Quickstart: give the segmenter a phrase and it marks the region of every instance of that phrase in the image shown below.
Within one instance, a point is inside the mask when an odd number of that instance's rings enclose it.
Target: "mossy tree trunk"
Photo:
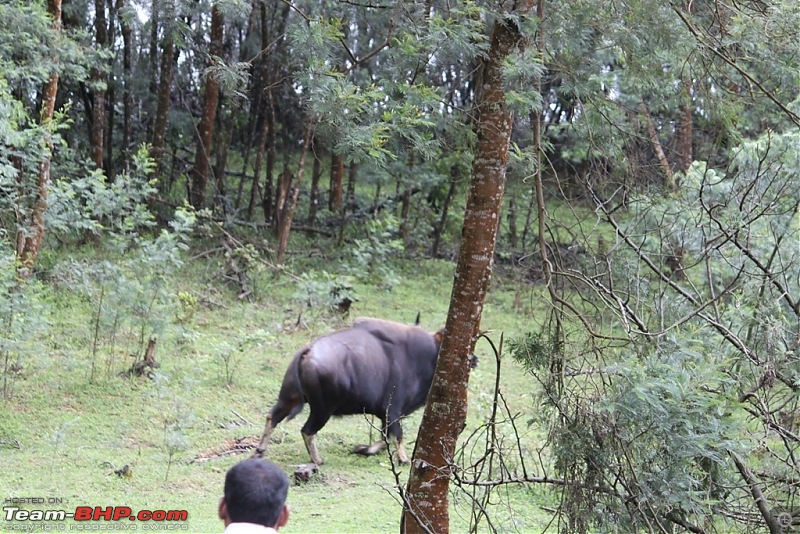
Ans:
[[[27,230],[20,229],[17,238],[17,255],[20,265],[20,276],[26,278],[30,276],[40,250],[45,231],[45,222],[44,217],[48,207],[48,196],[50,185],[51,156],[53,148],[52,140],[48,133],[46,140],[48,147],[48,153],[40,163],[35,192],[30,224]],[[40,123],[46,127],[52,121],[54,114],[58,89],[59,77],[58,71],[53,71],[43,89],[40,116]],[[57,32],[61,33],[62,17],[62,0],[48,0],[48,12],[53,20],[53,29]]]
[[[198,136],[194,163],[191,175],[190,202],[195,209],[200,209],[204,206],[209,170],[209,158],[220,91],[219,83],[215,74],[211,73],[206,76],[205,91],[202,114],[198,127]],[[209,53],[212,59],[222,57],[224,16],[216,3],[212,8]]]
[[[498,19],[492,32],[490,49],[482,73],[482,92],[477,101],[479,117],[477,124],[478,139],[465,215],[460,252],[442,346],[412,460],[412,468],[405,495],[405,504],[401,527],[402,533],[449,532],[448,494],[451,468],[450,459],[454,457],[457,440],[465,424],[467,412],[467,388],[470,370],[470,362],[479,330],[482,309],[490,278],[501,205],[504,192],[509,142],[512,129],[512,113],[507,109],[502,74],[503,61],[522,44],[521,35],[511,17]],[[532,10],[532,0],[527,0],[518,7],[518,14]]]

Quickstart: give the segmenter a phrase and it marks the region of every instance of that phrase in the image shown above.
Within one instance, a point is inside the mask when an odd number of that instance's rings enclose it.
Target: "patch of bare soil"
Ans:
[[[201,453],[192,460],[192,463],[200,463],[211,460],[228,456],[249,453],[258,445],[259,439],[254,436],[247,436],[225,440],[222,445],[213,449]]]

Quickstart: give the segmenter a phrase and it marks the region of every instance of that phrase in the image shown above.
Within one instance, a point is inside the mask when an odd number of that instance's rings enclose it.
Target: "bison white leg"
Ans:
[[[398,459],[401,464],[409,464],[409,459],[405,450],[403,443],[401,439],[396,439],[396,451]]]
[[[254,452],[253,457],[260,458],[262,457],[269,443],[271,435],[275,428],[272,423],[272,417],[270,413],[266,418],[265,428],[260,442]]]
[[[308,435],[302,432],[301,433],[304,441],[308,452],[313,463],[320,465],[324,463],[318,452],[316,441],[316,434]]]

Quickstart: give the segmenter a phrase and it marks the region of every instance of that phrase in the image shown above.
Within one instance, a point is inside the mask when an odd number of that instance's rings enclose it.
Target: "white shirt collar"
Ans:
[[[257,524],[240,522],[242,523],[231,523],[224,529],[224,534],[277,534],[277,531],[273,528]]]

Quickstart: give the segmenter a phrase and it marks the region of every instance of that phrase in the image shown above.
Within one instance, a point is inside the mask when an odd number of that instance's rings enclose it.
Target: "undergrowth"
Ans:
[[[99,249],[85,248],[80,265],[95,265],[91,276],[55,255],[25,305],[39,310],[35,316],[40,328],[25,330],[25,345],[14,353],[14,374],[7,372],[9,396],[0,405],[0,454],[3,458],[0,494],[3,498],[31,496],[63,499],[67,506],[129,506],[133,509],[188,510],[192,532],[221,532],[222,525],[215,515],[226,469],[248,454],[224,454],[235,443],[260,438],[265,414],[276,399],[284,371],[294,352],[311,339],[347,324],[357,316],[375,316],[411,324],[419,312],[422,326],[432,331],[444,325],[454,267],[447,261],[392,259],[389,268],[397,281],[387,288],[384,277],[355,277],[349,271],[336,272],[330,257],[295,255],[281,275],[267,269],[251,272],[249,283],[255,289],[249,299],[239,299],[237,290],[217,284],[226,260],[218,255],[204,255],[196,248],[184,254],[190,261],[157,271],[120,291],[121,278],[98,276],[100,263],[91,261]],[[364,458],[348,454],[352,446],[378,438],[367,419],[353,416],[332,420],[319,434],[320,449],[328,462],[311,482],[291,488],[289,500],[294,512],[285,532],[397,532],[401,513],[388,456]],[[550,517],[538,508],[546,498],[518,488],[501,493],[491,510],[504,528],[528,532],[541,530]],[[496,280],[484,312],[483,328],[509,334],[521,333],[529,320],[514,311],[516,285]],[[468,436],[490,413],[494,379],[494,360],[485,341],[476,350],[482,363],[471,376],[470,425],[463,435]],[[299,433],[307,412],[277,428],[268,455],[290,474],[308,459]],[[530,410],[530,383],[509,358],[502,383],[508,404],[518,411]],[[346,316],[315,294],[330,290],[323,281],[344,281],[356,299]],[[141,357],[149,336],[156,336],[154,357],[159,365],[142,376],[118,376]],[[469,498],[454,493],[453,531],[465,531],[469,522]],[[538,430],[522,425],[522,441],[531,451],[538,446]],[[413,444],[421,410],[404,423],[406,439]],[[117,269],[130,260],[104,251],[100,259]],[[20,322],[22,307],[8,316]],[[538,289],[526,289],[532,302]],[[404,484],[408,468],[402,468],[401,479]]]

